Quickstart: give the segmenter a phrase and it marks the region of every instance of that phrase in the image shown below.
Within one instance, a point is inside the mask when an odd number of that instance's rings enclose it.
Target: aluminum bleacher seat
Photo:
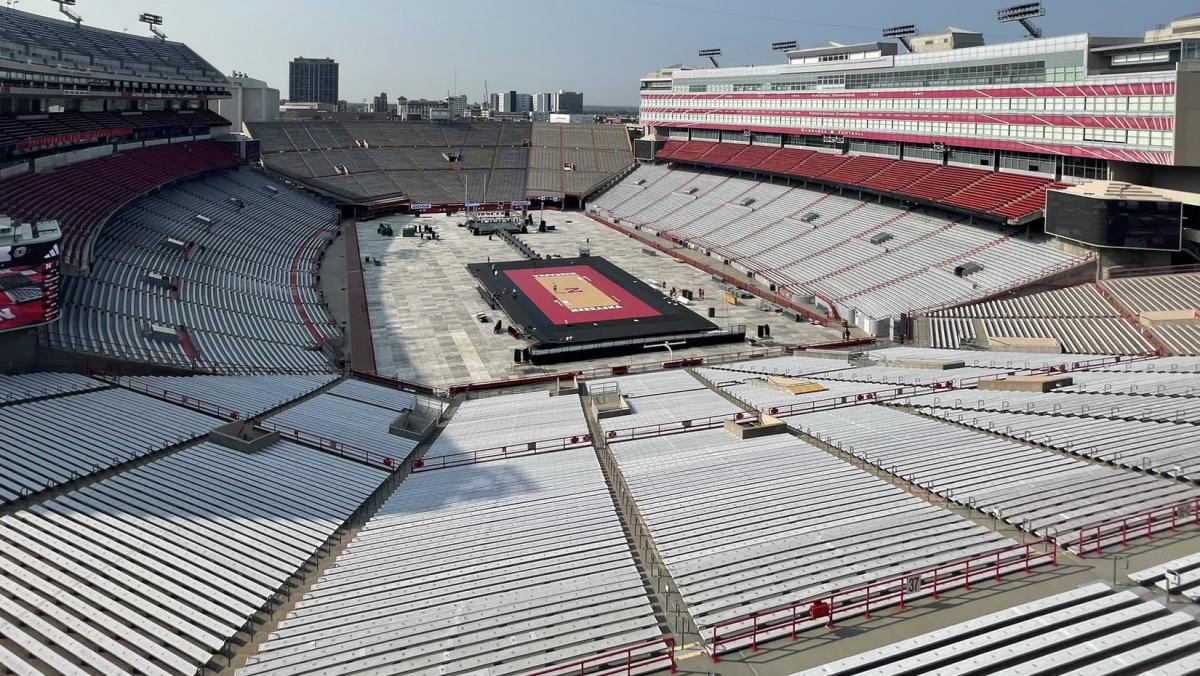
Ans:
[[[587,423],[578,397],[572,396],[551,397],[547,391],[463,400],[452,419],[430,446],[425,455],[426,459],[440,456],[574,436],[582,437],[588,434]]]
[[[873,404],[801,415],[786,419],[789,426],[821,439],[872,464],[960,504],[969,505],[986,514],[994,514],[1017,527],[1040,536],[1056,536],[1063,545],[1072,547],[1081,527],[1171,507],[1200,497],[1198,489],[1121,469],[1095,465],[983,433],[958,428],[941,421]],[[964,400],[988,393],[966,392]]]
[[[593,450],[579,449],[412,474],[382,507],[268,637],[240,673],[247,676],[370,670],[393,674],[523,674],[596,655],[609,648],[657,639],[661,635]]]
[[[82,375],[71,373],[40,372],[36,373],[9,375],[0,374],[0,405],[4,405],[63,394],[82,392],[109,387],[106,383]]]
[[[1200,656],[1200,624],[1186,612],[1171,612],[1164,605],[1143,599],[1131,591],[1117,591],[1102,583],[1094,583],[1004,610],[800,672],[792,676],[835,676],[843,674],[954,674],[996,672],[1016,674],[1048,673],[1095,676],[1123,673],[1183,674],[1192,672]]]
[[[1170,593],[1180,595],[1189,600],[1200,603],[1200,552],[1171,560],[1162,564],[1127,574],[1130,580],[1140,585],[1153,585]],[[1178,578],[1173,577],[1177,574]]]
[[[136,376],[120,378],[119,385],[150,396],[167,396],[176,403],[191,408],[197,407],[178,400],[174,395],[195,399],[204,404],[216,404],[238,413],[241,418],[253,417],[309,394],[336,379],[336,375],[330,374],[299,375],[210,376],[206,375],[184,376]]]
[[[65,279],[61,299],[64,319],[48,329],[52,342],[75,350],[103,354],[112,346],[127,346],[128,358],[169,363],[191,362],[216,370],[283,368],[309,372],[329,369],[327,359],[312,347],[338,334],[312,290],[318,257],[334,226],[335,213],[328,207],[252,172],[233,172],[183,184],[136,201],[112,218],[95,248],[98,263],[91,277]],[[142,326],[153,323],[188,329],[198,353],[184,355],[180,345],[154,342],[140,335]],[[144,276],[151,271],[168,275],[175,285],[174,290],[147,284]],[[164,245],[168,238],[188,243],[184,253]],[[213,220],[207,225],[193,218],[199,213]]]
[[[3,406],[2,411],[6,424],[13,426],[0,441],[0,504],[121,464],[169,446],[205,435],[219,422],[214,418],[125,390],[106,389]]]
[[[714,623],[782,606],[831,591],[844,590],[1011,545],[1012,541],[939,507],[935,507],[843,461],[785,434],[741,441],[720,429],[611,444],[613,453],[657,548],[702,636],[708,637]]]
[[[6,649],[0,652],[0,670],[16,672],[192,674],[209,662],[379,485],[388,474],[284,441],[250,454],[203,443],[0,517],[0,618]]]

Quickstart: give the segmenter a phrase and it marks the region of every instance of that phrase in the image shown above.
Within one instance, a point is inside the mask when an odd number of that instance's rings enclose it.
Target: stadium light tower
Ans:
[[[719,56],[723,56],[722,50],[719,47],[714,49],[701,49],[698,54],[701,57],[708,57],[716,69],[720,67],[715,57]]]
[[[898,38],[908,52],[913,52],[911,41],[908,39],[912,36],[917,35],[918,31],[916,26],[912,24],[895,26],[883,29],[882,33],[882,37],[887,38]]]
[[[788,41],[776,42],[771,44],[772,51],[781,52],[785,52],[793,50],[797,48],[798,44],[795,40]]]
[[[1041,2],[1035,2],[1015,5],[997,11],[997,20],[1002,23],[1013,22],[1019,22],[1028,33],[1030,38],[1037,39],[1043,37],[1042,30],[1031,22],[1032,18],[1044,16],[1045,10]]]
[[[83,19],[77,14],[66,8],[69,6],[73,6],[76,4],[76,0],[51,0],[59,4],[59,11],[70,19],[77,27],[82,23]]]
[[[163,19],[161,15],[146,13],[139,14],[139,21],[147,24],[152,34],[164,43],[168,36],[157,27],[163,25]]]

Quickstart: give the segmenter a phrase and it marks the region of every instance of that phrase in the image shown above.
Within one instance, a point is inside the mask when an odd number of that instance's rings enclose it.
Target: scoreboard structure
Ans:
[[[17,223],[6,217],[0,217],[0,332],[29,328],[55,321],[59,316],[59,290],[60,276],[59,263],[62,233],[57,222]]]

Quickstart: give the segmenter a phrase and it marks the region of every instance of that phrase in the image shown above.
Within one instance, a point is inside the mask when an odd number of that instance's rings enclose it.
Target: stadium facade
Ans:
[[[1200,179],[1200,37],[1184,18],[1175,33],[1159,31],[1148,37],[1112,38],[1082,34],[955,48],[973,41],[949,41],[941,51],[902,53],[895,42],[876,42],[848,45],[832,42],[785,52],[786,64],[698,69],[677,66],[656,71],[640,80],[640,121],[660,145],[637,152],[642,159],[662,149],[662,141],[699,141],[809,149],[850,157],[863,155],[1045,178],[1048,190],[1099,179],[1194,192]],[[1032,201],[1037,208],[1018,215],[995,204],[990,215],[1008,221],[1041,214],[1042,198]],[[1173,250],[1200,251],[1194,229]],[[1149,263],[1166,262],[1160,257],[1136,259]],[[1177,208],[1174,229],[1183,227]],[[1056,215],[1052,209],[1047,218],[1052,227]]]

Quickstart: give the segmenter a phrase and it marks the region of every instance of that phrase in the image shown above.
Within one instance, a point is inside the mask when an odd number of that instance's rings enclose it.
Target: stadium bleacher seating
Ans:
[[[1007,299],[985,301],[932,312],[929,316],[929,342],[935,348],[958,348],[964,341],[982,343],[989,337],[1036,337],[1057,339],[1064,352],[1088,354],[1147,354],[1155,352],[1155,346],[1148,342],[1133,322],[1125,320],[1119,311],[1091,283]],[[978,335],[977,324],[983,331],[983,336]]]
[[[1152,585],[1174,594],[1178,594],[1190,601],[1200,603],[1200,553],[1171,560],[1163,564],[1138,571],[1131,572],[1128,576],[1131,581],[1144,585]],[[1178,582],[1168,582],[1167,577],[1168,570],[1179,574]]]
[[[735,143],[672,140],[666,143],[656,157],[697,164],[749,169],[797,178],[816,179],[943,204],[1002,219],[1018,219],[1044,208],[1046,190],[1065,186],[1046,178],[1006,172],[996,172],[957,166],[943,166],[919,161],[897,160],[872,156],[851,156],[804,149],[746,146]]]
[[[192,674],[211,660],[352,513],[386,477],[387,473],[288,442],[277,442],[250,455],[204,442],[41,503],[0,516],[0,610],[0,627],[7,647],[0,654],[0,667],[16,673],[121,673]]]
[[[215,141],[205,140],[152,146],[124,151],[110,156],[68,165],[47,173],[26,173],[0,182],[0,199],[7,215],[26,220],[58,220],[64,231],[63,261],[83,268],[90,265],[93,245],[101,227],[112,214],[131,200],[167,183],[220,168],[235,166],[241,161],[236,154]]]
[[[1183,273],[1128,277],[1103,280],[1100,284],[1131,316],[1138,317],[1142,312],[1159,311],[1189,311],[1200,313],[1200,273]],[[1194,320],[1148,324],[1147,328],[1175,355],[1200,354],[1200,314]]]
[[[172,132],[182,134],[204,134],[210,127],[230,125],[228,120],[207,109],[172,111],[90,112],[68,112],[48,114],[0,117],[0,150],[21,151],[66,146],[99,139],[119,140],[139,132]],[[85,134],[88,138],[82,139],[71,136]]]
[[[106,384],[100,381],[77,374],[71,373],[39,372],[34,373],[11,375],[0,375],[0,405],[14,403],[58,395],[105,388]]]
[[[1152,673],[1164,676],[1191,673],[1200,657],[1200,624],[1187,612],[1171,612],[1165,605],[1141,598],[1131,590],[1117,591],[1103,583],[1095,583],[1043,598],[794,674],[792,676],[837,676],[843,674],[956,674],[984,672],[1043,673],[1049,670],[1065,676],[1095,676],[1124,673]]]
[[[330,321],[315,286],[319,255],[336,227],[336,211],[251,171],[215,175],[183,184],[133,202],[114,216],[97,240],[93,276],[65,278],[60,297],[63,317],[46,332],[50,345],[71,351],[185,366],[226,373],[258,369],[293,369],[301,372],[328,371],[330,362],[316,346],[340,335],[340,329]],[[163,342],[147,337],[143,329],[152,323],[180,330],[179,343]],[[171,281],[169,287],[153,284],[146,277],[152,271]],[[185,244],[182,250],[169,244],[170,239]],[[208,224],[195,219],[198,214],[210,219]]]
[[[146,454],[205,435],[215,424],[211,417],[121,389],[105,389],[4,406],[0,411],[11,428],[0,440],[0,505],[101,470],[123,464]]]
[[[797,590],[807,597],[847,589],[1012,545],[1012,541],[939,507],[935,507],[851,465],[787,435],[739,441],[720,429],[611,444],[613,453],[666,566],[702,636],[709,637],[713,624],[797,602]],[[713,476],[722,476],[720,485],[713,484]]]
[[[203,410],[210,404],[220,403],[221,407],[237,413],[242,419],[257,416],[304,396],[333,381],[337,377],[332,374],[284,375],[225,376],[203,375],[179,376],[141,376],[123,377],[112,381],[121,386],[157,398],[162,398],[181,406]]]
[[[593,211],[608,219],[634,224],[730,261],[735,268],[770,281],[789,296],[817,296],[873,334],[879,321],[897,314],[950,305],[988,296],[1085,263],[1087,259],[1060,251],[1045,241],[1019,239],[919,212],[855,200],[800,187],[782,188],[744,178],[687,170],[642,166],[590,203]],[[955,268],[970,261],[983,268],[966,276],[957,273]],[[747,198],[756,199],[748,207],[739,204]]]
[[[246,676],[374,669],[393,674],[526,674],[603,652],[607,648],[653,640],[661,636],[593,450],[580,449],[413,474],[385,503],[318,582],[303,597],[241,671]]]
[[[150,36],[138,36],[81,25],[16,10],[9,7],[0,12],[0,59],[47,66],[70,72],[135,75],[141,77],[153,76],[166,79],[218,83],[225,83],[224,76],[192,50],[182,43],[162,41]],[[56,53],[47,53],[45,45],[53,45]]]
[[[564,437],[588,435],[587,424],[578,397],[568,396],[550,397],[548,392],[543,391],[462,401],[451,423],[446,426],[426,452],[427,458]]]

